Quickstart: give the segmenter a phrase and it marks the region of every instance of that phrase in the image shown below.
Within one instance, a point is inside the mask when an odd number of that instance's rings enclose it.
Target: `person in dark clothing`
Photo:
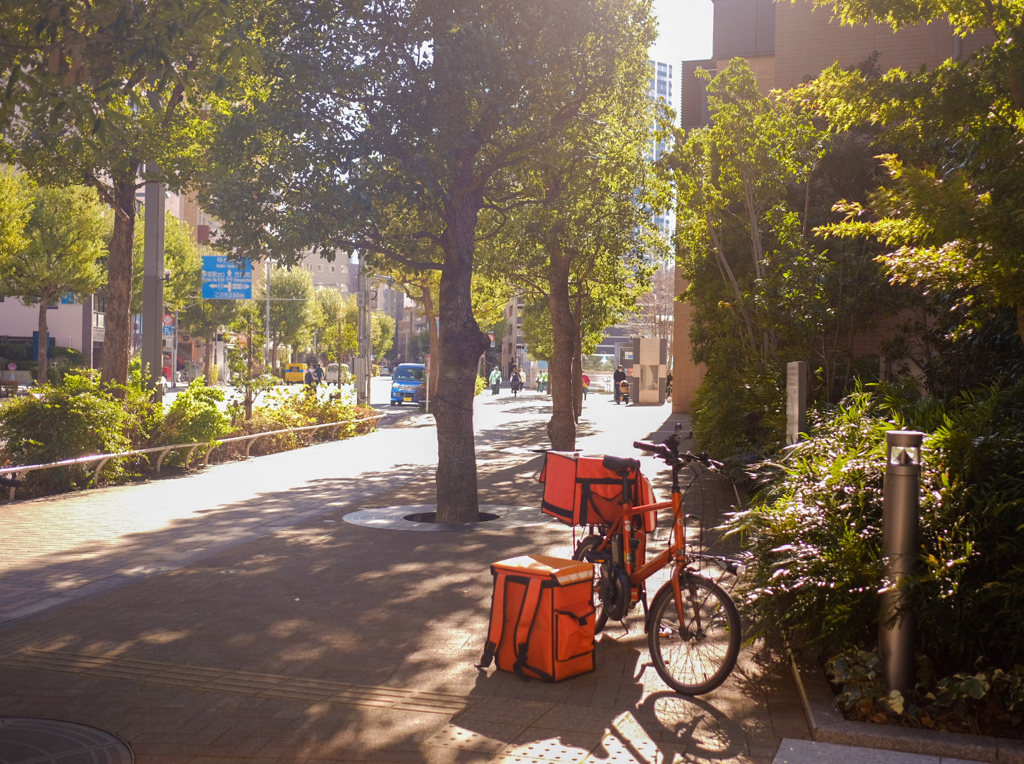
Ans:
[[[319,386],[322,382],[324,377],[324,373],[322,368],[320,364],[316,363],[313,369],[313,376],[315,385]]]
[[[616,404],[619,404],[621,400],[621,383],[626,380],[626,376],[623,365],[619,365],[613,375],[613,384],[614,400]]]
[[[315,377],[312,368],[308,364],[304,376],[304,383],[307,393],[313,392],[315,388]]]

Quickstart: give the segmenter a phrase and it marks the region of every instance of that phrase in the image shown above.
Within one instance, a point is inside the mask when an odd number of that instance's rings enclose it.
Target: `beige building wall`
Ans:
[[[841,26],[838,20],[833,20],[828,9],[814,7],[808,0],[776,4],[776,32],[774,78],[775,87],[788,88],[814,77],[837,61],[843,69],[859,64],[875,51],[879,51],[878,66],[883,71],[898,67],[908,71],[915,71],[924,65],[931,70],[949,58],[966,58],[994,39],[990,33],[980,33],[964,39],[957,36],[950,25],[943,21],[918,25],[895,32],[888,26],[877,23],[855,26]]]
[[[692,307],[689,303],[676,300],[674,306],[673,361],[672,407],[673,413],[692,414],[692,404],[697,390],[705,375],[705,368],[703,364],[695,364],[692,359],[692,345],[690,337],[692,322]],[[676,293],[681,294],[688,284],[679,277],[677,271],[676,282]]]
[[[771,55],[762,55],[760,56],[748,56],[746,59],[757,80],[758,88],[762,94],[767,95],[772,89],[776,88],[776,57]],[[731,59],[721,59],[716,61],[717,71],[722,72],[728,65]]]

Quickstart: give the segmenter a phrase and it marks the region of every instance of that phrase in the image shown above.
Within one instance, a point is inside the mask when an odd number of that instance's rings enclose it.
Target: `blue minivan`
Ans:
[[[426,369],[424,364],[405,363],[399,365],[395,368],[392,376],[391,405],[400,405],[404,402],[416,403],[421,406],[425,404],[425,387]]]

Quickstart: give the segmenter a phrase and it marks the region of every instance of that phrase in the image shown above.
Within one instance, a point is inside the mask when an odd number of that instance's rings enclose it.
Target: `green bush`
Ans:
[[[205,386],[205,381],[201,378],[194,381],[183,391],[178,394],[167,411],[153,438],[153,445],[168,445],[182,443],[208,443],[222,437],[229,429],[229,417],[219,409],[218,405],[224,401],[224,393],[218,388]],[[187,454],[179,451],[169,453],[167,461],[171,463],[180,463]]]
[[[487,380],[483,377],[478,376],[475,381],[475,395],[480,395],[483,391],[487,389]]]
[[[68,373],[78,373],[85,368],[85,357],[81,352],[73,348],[57,346],[51,349],[49,359],[52,367],[47,380],[52,384],[60,384]]]
[[[779,381],[771,378],[757,379],[724,378],[709,375],[704,378],[695,395],[693,406],[693,426],[695,438],[699,448],[734,469],[765,458],[782,446],[785,429],[784,390]]]
[[[879,723],[898,723],[903,726],[998,735],[1014,736],[1024,717],[1024,666],[1018,665],[1012,670],[994,669],[963,671],[939,678],[933,672],[930,663],[921,655],[917,656],[915,686],[907,693],[889,690],[884,681],[883,661],[876,651],[850,649],[828,661],[826,671],[831,681],[842,689],[835,701],[848,718]]]
[[[289,406],[267,406],[253,410],[252,419],[235,421],[231,435],[245,435],[304,426],[317,423],[311,418]],[[294,449],[310,442],[311,438],[307,433],[290,432],[277,435],[258,438],[250,447],[249,454],[254,457]],[[242,442],[219,448],[213,453],[217,461],[242,457],[246,452],[246,443]]]
[[[28,345],[21,343],[0,343],[0,358],[9,361],[18,362],[28,360],[30,355],[31,349]]]
[[[892,394],[859,392],[847,398],[836,411],[816,422],[812,437],[778,463],[762,465],[759,476],[764,487],[750,508],[731,519],[731,531],[741,534],[749,555],[742,598],[756,621],[756,634],[777,628],[795,635],[827,657],[851,648],[871,647],[877,636],[878,593],[883,585],[880,557],[882,496],[885,458],[884,434],[889,429],[917,429],[923,432],[919,572],[907,583],[910,606],[917,623],[918,649],[942,675],[988,667],[1008,669],[1024,661],[1024,533],[1024,384],[986,389],[945,402]]]
[[[68,375],[60,386],[46,385],[38,388],[37,394],[13,400],[0,409],[0,461],[7,466],[31,465],[61,461],[81,456],[130,450],[132,445],[126,433],[130,430],[132,416],[108,390],[90,376]],[[96,465],[92,463],[30,472],[25,478],[24,489],[30,494],[65,491],[86,486],[90,481]],[[124,467],[119,460],[111,460],[104,468],[103,477],[114,478],[124,475]]]

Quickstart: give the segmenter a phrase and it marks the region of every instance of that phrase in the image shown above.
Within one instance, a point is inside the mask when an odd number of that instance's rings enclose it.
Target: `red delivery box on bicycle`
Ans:
[[[541,511],[567,524],[580,526],[610,524],[635,506],[655,503],[654,495],[649,481],[638,468],[629,470],[625,477],[625,491],[623,476],[603,464],[604,456],[582,456],[573,452],[548,451],[538,480],[545,484]],[[649,533],[656,528],[657,511],[649,511],[633,522],[637,528]]]

